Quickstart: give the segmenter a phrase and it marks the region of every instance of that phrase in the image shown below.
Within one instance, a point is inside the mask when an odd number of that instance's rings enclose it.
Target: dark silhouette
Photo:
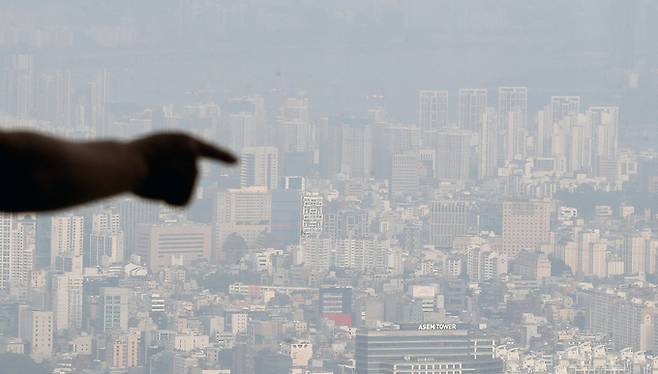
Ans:
[[[0,132],[0,170],[2,174],[0,185],[0,211],[13,212],[55,210],[126,192],[132,192],[143,198],[163,201],[172,205],[181,206],[188,203],[194,188],[197,174],[197,160],[202,157],[233,164],[238,160],[229,152],[190,136],[179,133],[162,133],[144,137],[130,142],[105,141],[85,142],[73,142],[27,132]]]

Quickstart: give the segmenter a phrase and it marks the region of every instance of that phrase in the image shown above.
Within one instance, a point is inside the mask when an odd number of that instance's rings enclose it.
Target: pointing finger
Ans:
[[[221,161],[232,164],[238,161],[237,157],[230,152],[213,145],[200,140],[195,140],[196,145],[197,155],[203,157],[205,157]]]

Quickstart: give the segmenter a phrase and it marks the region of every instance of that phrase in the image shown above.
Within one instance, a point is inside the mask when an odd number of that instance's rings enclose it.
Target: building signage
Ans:
[[[457,330],[457,324],[453,323],[422,323],[418,325],[417,330],[425,331],[436,330]]]

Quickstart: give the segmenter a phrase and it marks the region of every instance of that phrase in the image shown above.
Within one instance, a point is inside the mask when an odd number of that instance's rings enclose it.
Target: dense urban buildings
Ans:
[[[228,148],[241,159],[236,168],[202,161],[190,205],[182,209],[125,195],[61,211],[0,215],[0,373],[11,372],[16,364],[33,373],[140,374],[658,374],[658,64],[658,6],[647,0],[560,0],[524,2],[458,1],[183,1],[163,0],[133,2],[3,2],[0,14],[0,130],[26,130],[79,140],[106,138],[129,140],[154,131],[183,131]],[[1,183],[13,183],[9,166]]]

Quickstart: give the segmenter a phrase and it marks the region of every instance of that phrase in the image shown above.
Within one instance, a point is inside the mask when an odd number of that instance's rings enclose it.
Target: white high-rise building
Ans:
[[[388,252],[388,246],[386,242],[380,241],[373,238],[364,237],[362,238],[348,238],[338,239],[336,245],[336,252],[335,263],[336,267],[356,270],[357,271],[372,271],[378,269],[384,269]]]
[[[277,148],[268,146],[264,147],[247,147],[242,150],[241,155],[241,172],[240,177],[241,187],[260,186],[264,186],[271,190],[278,188],[278,177],[279,173],[278,158],[278,152]]]
[[[436,131],[448,127],[448,91],[437,91],[423,90],[419,92],[419,126],[422,131]]]
[[[31,276],[36,249],[36,221],[34,217],[29,215],[21,216],[17,216],[0,213],[0,289],[8,289],[14,294],[24,295],[30,285]]]
[[[303,259],[304,267],[315,270],[322,271],[328,271],[332,265],[333,257],[331,239],[328,235],[323,234],[321,235],[316,235],[302,238],[300,245]]]
[[[51,294],[52,310],[54,314],[56,331],[61,331],[69,329],[79,329],[82,327],[83,301],[83,279],[82,275],[69,273],[67,274],[58,274],[53,276],[52,281],[52,290]]]
[[[479,131],[478,154],[478,175],[479,179],[483,179],[493,177],[497,175],[498,159],[498,144],[499,136],[497,114],[494,108],[488,108],[483,115]]]
[[[301,238],[311,237],[322,233],[323,227],[323,211],[324,199],[318,192],[306,192],[302,197],[302,201]]]
[[[84,217],[71,215],[52,216],[51,231],[51,269],[55,271],[58,259],[65,257],[75,258],[77,257],[81,258],[83,254],[84,232]]]
[[[591,121],[593,135],[594,161],[595,176],[605,177],[611,180],[616,179],[617,169],[618,133],[619,131],[619,107],[592,107],[588,109],[587,114]]]
[[[459,128],[475,132],[480,130],[483,116],[487,107],[487,99],[488,93],[487,89],[459,89]]]

